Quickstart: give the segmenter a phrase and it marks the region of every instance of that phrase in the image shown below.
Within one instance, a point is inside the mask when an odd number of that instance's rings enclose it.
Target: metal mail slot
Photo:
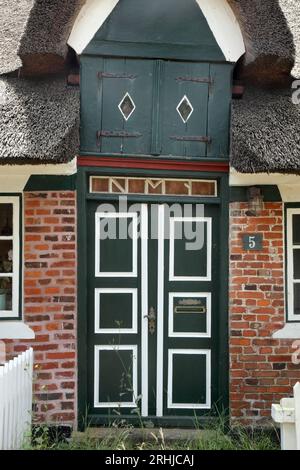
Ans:
[[[189,306],[176,306],[174,310],[174,313],[177,314],[206,314],[206,307],[204,306],[195,307]]]
[[[194,297],[194,298],[190,297],[192,298],[175,298],[174,300],[174,304],[173,306],[175,315],[176,314],[206,314],[207,311],[206,300],[205,298],[198,298]]]

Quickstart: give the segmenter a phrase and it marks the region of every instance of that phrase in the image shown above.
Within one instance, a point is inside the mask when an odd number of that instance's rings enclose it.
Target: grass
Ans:
[[[59,436],[53,436],[53,427],[51,434],[49,426],[41,426],[36,430],[35,435],[31,440],[31,444],[25,446],[25,449],[36,450],[255,450],[279,450],[280,446],[279,437],[275,429],[271,430],[258,429],[252,430],[248,428],[236,427],[229,429],[225,421],[220,418],[216,424],[211,425],[205,429],[199,429],[194,438],[190,440],[184,440],[168,441],[165,436],[165,432],[161,429],[156,433],[152,433],[150,438],[138,441],[132,439],[130,427],[119,428],[112,426],[105,437],[100,439],[90,436],[88,431],[82,437],[63,439]]]

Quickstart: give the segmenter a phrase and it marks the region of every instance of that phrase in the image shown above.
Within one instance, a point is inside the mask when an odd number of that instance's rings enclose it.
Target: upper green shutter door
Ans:
[[[98,153],[123,154],[145,154],[150,153],[152,121],[153,61],[142,60],[112,59],[103,59],[96,62],[97,66],[92,67],[91,73],[96,74],[90,82],[83,80],[82,89],[82,119],[88,115],[88,120],[83,123],[85,127],[82,131],[82,137],[90,150],[91,146]],[[83,100],[84,96],[88,98]]]
[[[209,73],[209,64],[201,63],[193,63],[165,62],[163,77],[163,86],[160,117],[161,121],[160,128],[161,126],[162,143],[161,154],[166,155],[202,157],[207,155],[207,145],[210,137],[207,134],[207,122],[208,104],[209,84],[210,80]]]
[[[153,61],[133,60],[119,59],[121,60],[109,59],[104,61],[105,65],[104,75],[99,77],[99,85],[102,90],[102,116],[101,127],[102,135],[99,139],[100,152],[105,153],[146,154],[150,152],[152,108]],[[125,137],[117,137],[120,134]],[[107,133],[107,137],[103,136]]]
[[[81,151],[91,154],[162,155],[198,158],[204,157],[217,158],[228,158],[231,88],[231,74],[232,68],[230,64],[216,64],[152,60],[98,58],[82,57],[81,99]]]

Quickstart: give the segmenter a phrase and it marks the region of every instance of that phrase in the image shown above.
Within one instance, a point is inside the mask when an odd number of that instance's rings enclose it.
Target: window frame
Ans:
[[[16,319],[20,319],[20,305],[21,297],[20,293],[21,279],[21,240],[22,242],[21,231],[22,227],[21,222],[21,211],[22,207],[21,202],[21,196],[12,194],[0,194],[0,204],[13,204],[13,229],[12,238],[13,260],[12,285],[12,310],[6,310],[0,311],[0,321]]]
[[[287,271],[286,275],[287,279],[287,322],[300,322],[300,315],[294,315],[294,283],[300,284],[300,279],[295,282],[294,275],[294,248],[298,248],[300,251],[300,245],[294,245],[293,240],[293,215],[300,215],[300,206],[296,207],[288,207],[286,210],[286,238],[287,254],[286,258],[287,264]]]

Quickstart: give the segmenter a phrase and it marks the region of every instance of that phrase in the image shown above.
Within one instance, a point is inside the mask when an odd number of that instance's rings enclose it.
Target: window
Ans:
[[[20,223],[19,219],[20,215],[20,202],[18,197],[4,197],[0,196],[0,318],[17,318],[19,315],[19,288],[20,254]]]
[[[294,209],[287,209],[287,280],[287,291],[288,313],[288,321],[300,321],[300,208]]]

